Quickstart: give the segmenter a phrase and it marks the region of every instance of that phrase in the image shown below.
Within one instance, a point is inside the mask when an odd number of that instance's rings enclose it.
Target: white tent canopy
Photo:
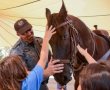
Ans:
[[[42,37],[44,33],[45,29],[46,22],[45,13],[45,8],[49,8],[53,14],[53,12],[59,12],[60,8],[62,4],[62,0],[0,0],[0,36],[0,47],[9,47],[13,45],[16,41],[18,38],[14,30],[13,26],[16,20],[17,20],[21,18],[25,18],[33,25],[34,31],[36,36],[40,36]],[[110,4],[110,0],[64,0],[68,13],[78,17],[83,20],[90,29],[94,29],[93,26],[93,25],[97,24],[99,27],[100,28],[108,30],[110,30]]]

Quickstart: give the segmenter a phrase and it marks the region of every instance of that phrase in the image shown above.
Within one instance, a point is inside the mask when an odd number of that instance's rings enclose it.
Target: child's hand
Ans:
[[[85,49],[81,48],[80,45],[77,45],[77,48],[79,51],[86,59],[89,64],[93,63],[97,63],[95,59],[87,52],[87,48]]]
[[[46,26],[46,30],[44,38],[47,39],[48,39],[48,41],[51,39],[52,35],[56,33],[55,28],[53,28],[52,24],[48,29],[48,26]]]
[[[84,48],[80,47],[79,43],[77,46],[78,51],[83,55],[87,54],[87,49],[82,49]]]

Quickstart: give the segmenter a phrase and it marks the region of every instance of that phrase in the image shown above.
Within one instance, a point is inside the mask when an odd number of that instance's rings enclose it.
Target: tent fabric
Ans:
[[[62,0],[0,0],[0,36],[0,47],[11,47],[15,43],[18,38],[14,30],[13,26],[16,20],[20,19],[21,18],[25,18],[33,25],[33,29],[35,33],[36,37],[37,36],[43,37],[45,29],[46,21],[45,12],[45,8],[49,8],[50,9],[52,13],[57,12],[59,12],[60,8],[62,4]],[[86,23],[86,24],[91,30],[94,29],[93,25],[97,24],[99,28],[103,29],[110,30],[110,23],[109,25],[110,17],[110,4],[109,6],[110,0],[64,0],[64,2],[66,6],[68,13],[78,17],[84,22]]]

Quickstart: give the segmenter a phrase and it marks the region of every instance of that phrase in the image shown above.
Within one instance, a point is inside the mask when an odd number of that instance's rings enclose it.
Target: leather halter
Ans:
[[[73,21],[68,19],[68,17],[67,17],[65,22],[62,23],[58,26],[55,28],[57,29],[61,27],[67,25],[65,24],[69,24],[71,28],[75,31],[76,34],[78,39],[79,39],[78,34],[78,32],[72,23]],[[93,42],[94,45],[93,48],[94,46],[92,56],[93,58],[95,51],[95,42],[93,40],[94,44]],[[91,37],[94,38],[92,34],[94,33],[91,33]],[[71,19],[71,18],[70,17],[70,19]]]
[[[57,29],[61,27],[66,25],[67,24],[72,23],[72,20],[70,20],[62,23],[58,26],[55,28]]]
[[[69,64],[70,62],[71,61],[67,59],[63,59],[59,62],[65,64]]]
[[[60,25],[55,28],[57,29],[66,25],[73,22],[72,21],[72,20],[67,21],[66,19],[66,22],[61,23]],[[64,59],[63,59],[59,62],[66,64],[71,64],[70,60]]]
[[[72,32],[71,30],[70,33],[71,43],[72,41],[71,45],[72,49],[71,55],[72,53],[71,58],[71,60],[68,60],[64,59],[59,62],[66,64],[70,64],[72,67],[73,64],[73,60],[72,62],[73,58],[75,58],[75,53],[73,53],[74,51],[72,45],[73,44],[74,44],[75,51],[76,49],[76,44],[75,37],[76,36],[72,35],[71,31]],[[78,31],[76,29],[73,25],[72,23],[73,21],[68,19],[68,16],[65,21],[65,22],[62,23],[58,26],[55,28],[57,29],[64,26],[68,24],[73,30],[76,34],[78,39],[79,39],[78,35]],[[73,42],[74,42],[75,43],[73,43]]]
[[[74,60],[76,57],[76,53],[77,47],[76,49],[77,44],[75,38],[74,34],[73,36],[72,33],[72,31],[70,31],[71,36],[70,34],[71,39],[71,43],[72,53],[71,51],[72,55],[71,60],[61,60],[60,62],[65,64],[69,64],[68,63],[73,67],[73,63],[77,63],[77,61],[71,61]],[[73,22],[70,17],[70,20],[68,16],[65,21],[65,22],[62,23],[58,26],[55,28],[57,29],[64,26],[68,24],[73,30],[73,32],[74,32],[78,40],[79,41],[80,41],[79,38],[79,34],[77,30],[72,23]],[[75,69],[74,67],[74,71],[79,71],[84,65],[84,63],[82,63],[78,69]],[[92,55],[93,57],[95,50],[94,52],[95,48],[95,42],[94,44],[94,49]],[[92,34],[91,37],[93,37]],[[76,51],[73,50],[74,48],[75,50]],[[73,45],[75,46],[72,46]]]

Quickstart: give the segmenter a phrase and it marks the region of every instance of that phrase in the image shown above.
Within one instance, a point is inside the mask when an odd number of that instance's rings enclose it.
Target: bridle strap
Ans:
[[[92,31],[91,36],[93,39],[92,38],[93,42],[94,45],[93,48],[92,58],[95,54],[95,48],[96,46],[94,40],[94,33]]]
[[[67,24],[72,23],[72,20],[70,20],[62,23],[58,26],[55,28],[57,29]]]
[[[72,23],[74,22],[70,19],[68,19],[68,16],[65,21],[65,22],[62,23],[58,26],[55,28],[57,29],[68,24],[73,30],[76,34],[77,38],[80,38],[78,36],[78,32],[75,27],[74,27]],[[70,33],[71,37],[70,35],[71,39],[73,45],[73,42],[75,42],[75,46],[74,44],[75,48],[76,46],[75,36],[73,34],[72,36],[72,32]],[[67,64],[68,63],[72,65],[73,61],[71,60],[66,60],[68,59],[64,60],[61,60],[61,62]],[[71,57],[72,60],[75,56],[73,56],[76,54],[72,55],[72,59]],[[72,52],[74,52],[73,49]]]
[[[69,18],[72,19],[69,17],[70,18],[67,17],[66,19],[68,23],[71,27],[73,30],[74,31],[75,31],[78,41],[79,41],[78,32],[72,23],[68,22],[70,21]],[[96,48],[95,43],[93,40],[93,51],[92,56],[93,58],[95,51],[95,46]],[[93,38],[92,41],[94,38],[93,33],[91,33],[91,38]]]
[[[60,60],[60,63],[66,64],[70,64],[70,60],[66,59],[62,59],[64,60]]]

